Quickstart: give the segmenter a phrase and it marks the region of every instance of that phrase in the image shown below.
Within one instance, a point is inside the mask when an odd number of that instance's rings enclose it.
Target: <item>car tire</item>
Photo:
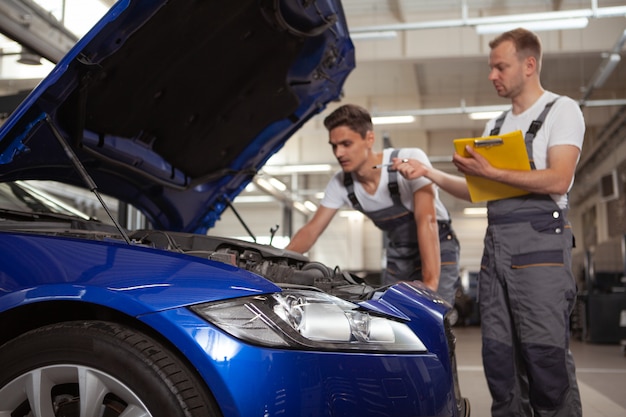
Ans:
[[[137,415],[155,417],[216,417],[222,415],[214,399],[201,388],[205,383],[168,349],[154,339],[132,329],[113,323],[97,321],[69,322],[45,326],[21,335],[0,347],[0,356],[2,363],[0,370],[0,415],[23,416],[39,415],[54,416],[102,416]]]

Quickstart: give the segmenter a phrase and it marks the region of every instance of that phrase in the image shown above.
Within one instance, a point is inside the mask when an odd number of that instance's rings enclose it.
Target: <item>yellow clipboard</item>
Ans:
[[[468,144],[478,153],[484,157],[495,167],[516,170],[530,170],[530,164],[522,131],[518,130],[507,134],[475,138],[460,138],[453,141],[456,152],[462,156],[469,156],[465,148]],[[469,175],[465,175],[472,203],[477,202],[496,200],[529,194],[529,192],[515,187],[485,178]]]

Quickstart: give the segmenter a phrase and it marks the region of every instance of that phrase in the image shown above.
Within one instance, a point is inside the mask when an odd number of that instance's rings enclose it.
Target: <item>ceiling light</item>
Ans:
[[[355,221],[361,221],[365,218],[364,217],[363,213],[359,211],[351,209],[345,209],[347,210],[343,210],[339,211],[339,215],[340,217]]]
[[[294,208],[301,212],[305,213],[309,213],[309,211],[305,205],[302,202],[298,201],[294,201],[293,204]]]
[[[469,118],[473,120],[489,120],[498,116],[503,112],[499,111],[486,111],[484,112],[477,112],[469,113]]]
[[[463,213],[464,215],[473,216],[485,216],[487,213],[487,208],[485,207],[467,207],[463,209]]]
[[[521,27],[533,31],[561,30],[570,29],[580,29],[585,28],[588,24],[588,18],[565,18],[563,19],[527,21],[487,24],[480,24],[475,26],[475,29],[478,35],[493,34],[498,34]]]
[[[284,191],[288,188],[287,187],[284,183],[277,179],[273,177],[269,177],[268,181],[272,186],[280,191]]]
[[[263,178],[258,178],[258,176],[255,180],[256,185],[265,191],[271,193],[276,191],[269,181]]]
[[[409,109],[405,109],[392,112],[387,112],[373,113],[379,115],[372,118],[385,117],[393,115],[410,115],[423,117],[430,116],[455,115],[467,115],[472,113],[492,111],[497,112],[502,112],[510,109],[511,105],[503,105],[473,106],[466,106],[442,108],[431,108]],[[602,100],[595,100],[585,101],[585,107],[591,107],[622,106],[626,104],[626,99],[606,99]]]
[[[411,115],[404,115],[400,116],[390,116],[372,117],[372,121],[374,125],[398,124],[411,123],[415,121],[415,117]]]
[[[276,203],[277,199],[269,195],[247,196],[238,195],[240,196],[235,197],[234,203],[239,204],[244,204],[251,203],[249,204],[270,203]]]
[[[308,200],[304,202],[304,206],[310,211],[313,212],[317,211],[317,205],[316,205],[312,202]]]
[[[269,174],[274,175],[284,174],[305,173],[310,173],[331,172],[335,170],[333,166],[329,164],[306,164],[302,165],[265,165],[262,170]]]
[[[395,39],[397,36],[397,31],[393,31],[377,31],[367,32],[351,33],[350,36],[352,40],[384,40]]]

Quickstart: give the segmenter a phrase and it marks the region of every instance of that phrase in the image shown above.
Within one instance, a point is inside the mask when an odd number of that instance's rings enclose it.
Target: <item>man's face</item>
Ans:
[[[344,172],[353,172],[359,169],[367,161],[370,154],[373,142],[373,132],[368,131],[365,138],[358,133],[346,126],[339,126],[329,131],[329,143],[337,160],[340,164]]]
[[[515,45],[510,41],[504,41],[490,51],[489,64],[490,68],[489,79],[493,84],[499,96],[512,99],[518,96],[523,91],[525,80],[524,71],[528,58],[520,60],[519,56],[517,55]]]

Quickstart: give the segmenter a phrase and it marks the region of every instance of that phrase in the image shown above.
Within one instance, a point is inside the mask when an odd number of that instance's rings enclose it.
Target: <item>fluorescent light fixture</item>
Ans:
[[[276,203],[279,201],[274,197],[269,195],[247,196],[240,195],[235,198],[234,202],[238,204],[249,204],[270,203]]]
[[[469,118],[473,120],[489,120],[498,116],[503,112],[499,111],[486,111],[484,112],[477,112],[469,113]]]
[[[309,200],[308,200],[304,202],[304,205],[309,211],[314,212],[317,210],[317,205],[316,205],[312,202]]]
[[[372,117],[372,121],[374,125],[398,124],[402,124],[411,123],[415,121],[415,117],[411,115],[402,115],[400,116],[390,116]]]
[[[346,218],[353,221],[360,221],[364,219],[364,214],[359,211],[351,209],[345,209],[347,210],[343,210],[339,211],[339,216],[343,218]]]
[[[275,189],[268,180],[267,180],[263,178],[256,178],[256,185],[262,189],[267,192],[271,192],[275,191]]]
[[[299,211],[304,213],[308,213],[309,211],[305,205],[302,202],[298,201],[294,201],[293,204],[294,208],[295,208]]]
[[[330,164],[304,164],[300,165],[265,165],[262,170],[271,175],[285,174],[306,173],[316,173],[331,172],[336,169]]]
[[[286,190],[287,186],[283,183],[275,178],[271,177],[256,177],[254,181],[257,187],[271,194],[276,195]]]
[[[384,40],[395,39],[397,36],[397,31],[390,30],[388,31],[380,31],[362,32],[350,34],[351,40]]]
[[[487,208],[485,207],[467,207],[463,209],[463,213],[464,215],[473,216],[486,216],[487,212]]]
[[[617,53],[611,53],[605,60],[597,77],[593,83],[593,88],[598,88],[602,86],[613,71],[621,59],[620,55]]]
[[[525,21],[509,22],[505,23],[483,24],[476,25],[475,28],[478,35],[492,34],[498,34],[520,27],[533,31],[561,30],[570,29],[580,29],[585,28],[588,24],[588,18],[565,18],[561,19],[547,20]]]
[[[284,191],[288,188],[287,187],[284,183],[277,179],[273,177],[270,177],[268,180],[269,182],[272,186],[280,191]]]

